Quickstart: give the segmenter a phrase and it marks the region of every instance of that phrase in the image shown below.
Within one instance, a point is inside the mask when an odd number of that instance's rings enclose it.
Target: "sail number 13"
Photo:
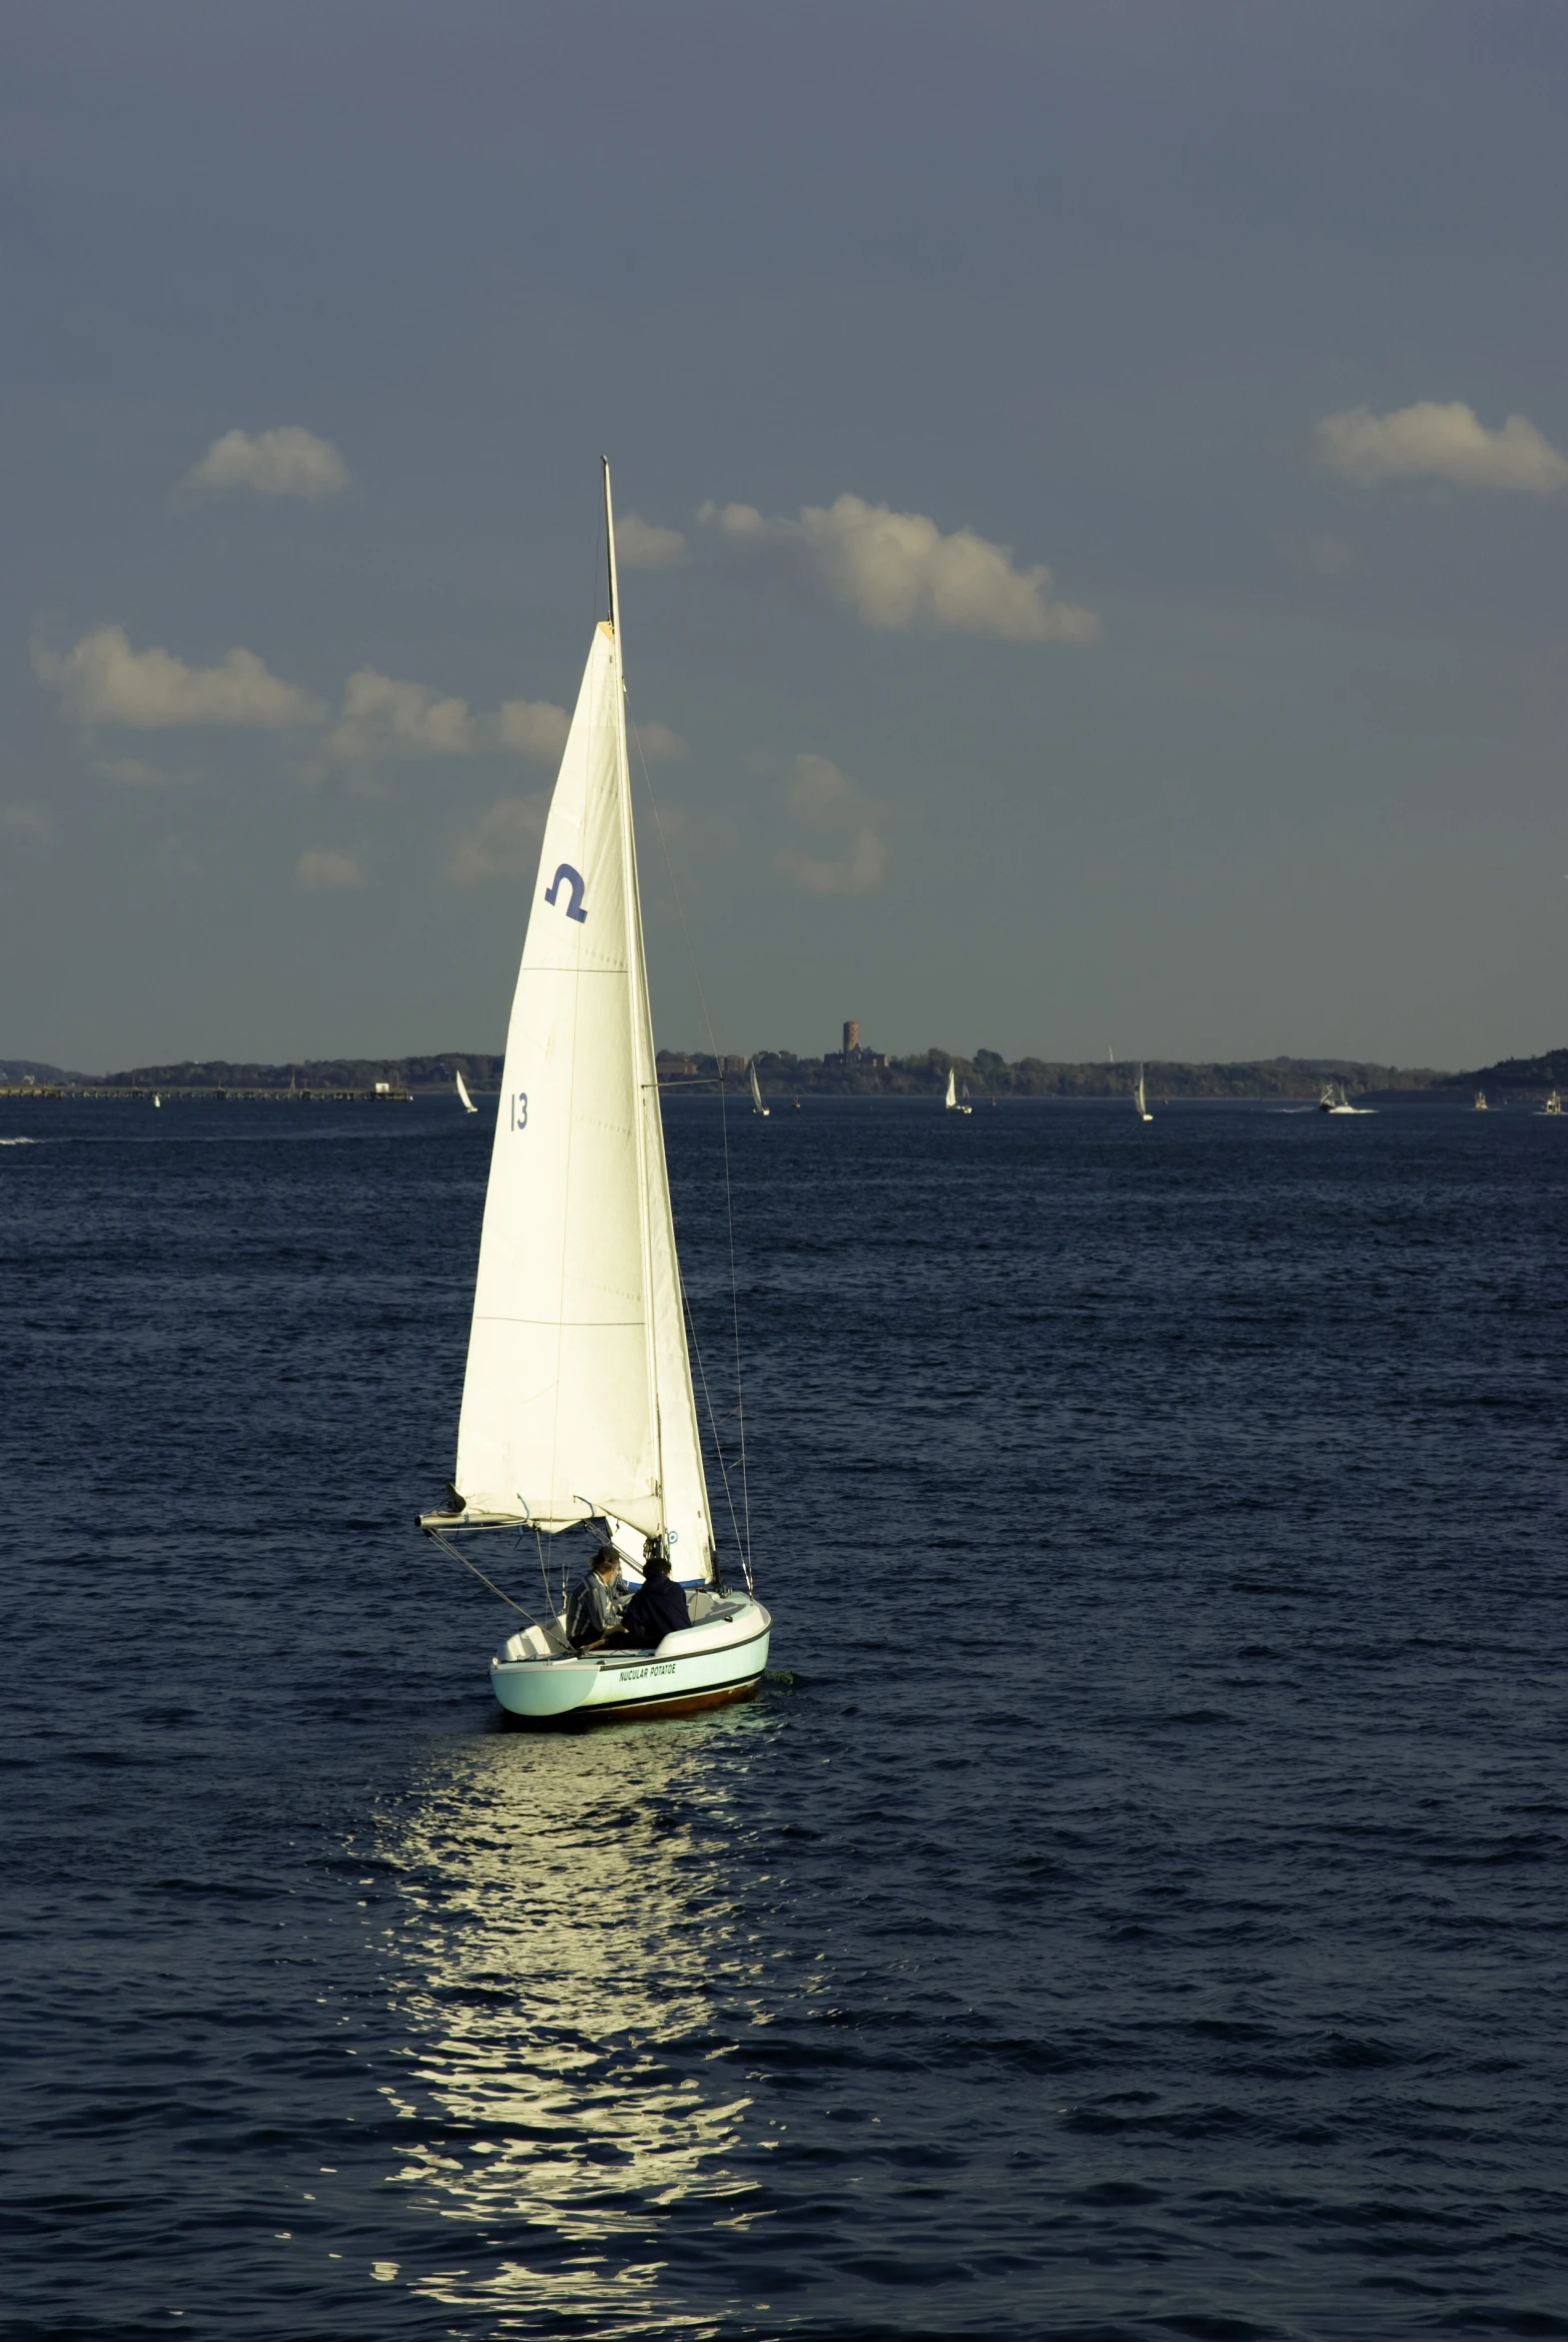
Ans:
[[[510,1126],[513,1131],[521,1131],[526,1128],[528,1119],[528,1102],[526,1093],[518,1093],[513,1096],[510,1103],[511,1111],[511,1122]]]

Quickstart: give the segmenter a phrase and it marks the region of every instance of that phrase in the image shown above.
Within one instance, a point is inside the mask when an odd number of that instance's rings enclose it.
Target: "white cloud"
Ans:
[[[545,795],[498,800],[461,832],[445,869],[451,883],[467,887],[498,879],[529,879],[536,866],[549,804]]]
[[[1439,477],[1459,485],[1548,494],[1568,483],[1568,462],[1527,418],[1514,413],[1496,430],[1485,428],[1469,405],[1427,400],[1378,417],[1365,405],[1326,416],[1316,426],[1319,449],[1330,466],[1363,483],[1398,477]]]
[[[635,513],[629,512],[616,520],[615,531],[617,566],[630,569],[675,566],[686,558],[686,540],[680,531],[644,521]]]
[[[273,675],[260,658],[244,648],[233,648],[212,668],[193,667],[162,648],[134,652],[123,627],[108,624],[83,637],[69,653],[57,654],[35,643],[33,665],[40,679],[59,692],[66,710],[85,724],[115,724],[144,730],[203,724],[281,730],[319,722],[326,711],[307,693]]]
[[[628,723],[634,756],[640,749],[641,757],[649,763],[681,758],[686,752],[687,743],[668,726],[656,720]]]
[[[795,885],[814,895],[873,893],[883,882],[889,851],[878,825],[875,808],[858,785],[825,758],[807,753],[793,758],[784,787],[785,802],[796,821],[809,830],[848,833],[836,854],[810,855],[791,849],[778,852],[774,866]]]
[[[846,493],[827,508],[804,507],[798,520],[768,518],[750,506],[704,504],[698,517],[738,549],[780,549],[806,562],[838,598],[875,629],[897,632],[919,627],[980,633],[1016,641],[1092,643],[1099,638],[1100,621],[1093,611],[1055,600],[1050,571],[1043,565],[1020,571],[1009,547],[990,542],[966,527],[944,536],[933,519],[921,514],[897,512]]]
[[[357,888],[365,883],[364,871],[357,857],[334,849],[314,848],[301,853],[295,872],[295,885],[304,891],[333,892]]]
[[[216,493],[243,488],[265,495],[298,497],[315,501],[341,493],[349,486],[351,476],[343,456],[333,444],[300,426],[285,426],[253,434],[235,428],[216,440],[198,464],[180,481],[178,492],[186,494]]]
[[[331,754],[348,763],[388,757],[465,756],[502,751],[549,760],[559,757],[564,747],[570,722],[564,710],[548,702],[505,701],[491,718],[472,712],[465,701],[368,667],[359,670],[348,680],[341,717],[326,743]]]
[[[500,748],[548,762],[559,758],[564,749],[569,729],[569,719],[565,710],[551,703],[513,700],[501,703],[495,721],[495,739]]]
[[[440,695],[422,685],[392,678],[369,666],[356,671],[347,682],[342,714],[327,743],[330,753],[347,762],[389,755],[437,756],[467,755],[476,751],[475,723],[464,700]]]
[[[15,836],[25,839],[36,845],[46,846],[52,843],[56,834],[54,821],[40,806],[24,803],[13,803],[0,809],[0,826]]]
[[[123,785],[140,788],[157,788],[188,785],[200,776],[193,770],[172,772],[138,757],[98,759],[93,768],[100,776]]]

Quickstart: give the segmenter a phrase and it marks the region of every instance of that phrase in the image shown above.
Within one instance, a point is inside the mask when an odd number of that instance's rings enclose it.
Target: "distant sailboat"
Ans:
[[[763,1103],[759,1085],[755,1062],[748,1061],[749,1084],[753,1105],[753,1114],[767,1120],[771,1111]]]
[[[972,1107],[967,1103],[961,1102],[957,1093],[956,1076],[954,1068],[950,1066],[945,1097],[945,1111],[966,1115],[972,1114]]]
[[[1539,1111],[1542,1116],[1557,1117],[1563,1114],[1563,1104],[1559,1092],[1553,1088]]]
[[[155,1096],[153,1102],[155,1109],[161,1109],[161,1095],[155,1092]]]
[[[1142,1123],[1151,1124],[1154,1118],[1147,1108],[1145,1074],[1144,1067],[1139,1065],[1136,1086],[1134,1095],[1136,1108]]]
[[[544,1615],[506,1635],[489,1668],[500,1706],[524,1718],[666,1716],[746,1697],[767,1667],[771,1617],[752,1595],[747,1549],[737,1559],[744,1586],[730,1591],[720,1577],[691,1375],[659,1103],[631,807],[608,464],[604,471],[610,619],[596,627],[550,806],[510,1021],[482,1227],[453,1480],[443,1505],[418,1523],[441,1548],[475,1569],[457,1539],[490,1537],[507,1556],[537,1533],[545,1584]],[[644,1646],[573,1646],[549,1574],[544,1541],[587,1527],[633,1585],[657,1562],[670,1571],[685,1622]]]
[[[1484,1091],[1478,1090],[1475,1095],[1473,1105],[1473,1111],[1480,1112],[1488,1111],[1488,1103]]]
[[[454,1075],[456,1092],[463,1108],[469,1114],[475,1114],[477,1110],[469,1095],[459,1069]]]

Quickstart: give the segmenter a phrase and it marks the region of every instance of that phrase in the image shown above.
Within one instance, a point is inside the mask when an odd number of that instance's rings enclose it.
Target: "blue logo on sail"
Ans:
[[[566,916],[575,922],[584,923],[588,915],[583,907],[585,885],[582,876],[573,866],[563,863],[558,868],[552,881],[543,898],[546,906],[554,907],[562,881],[568,882],[569,894]]]

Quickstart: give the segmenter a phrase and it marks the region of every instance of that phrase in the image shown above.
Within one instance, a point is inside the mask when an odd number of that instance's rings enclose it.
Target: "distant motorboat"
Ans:
[[[762,1101],[755,1061],[748,1061],[749,1084],[752,1100],[752,1110],[754,1115],[763,1119],[768,1119],[771,1112]]]
[[[1488,1111],[1488,1103],[1484,1091],[1478,1090],[1475,1095],[1473,1103],[1473,1111],[1480,1112]]]
[[[454,1073],[456,1093],[464,1110],[469,1114],[475,1114],[477,1110],[468,1093],[460,1070]]]
[[[1563,1114],[1563,1104],[1559,1093],[1554,1089],[1549,1094],[1539,1111],[1542,1116],[1558,1117]]]
[[[1152,1123],[1153,1117],[1147,1106],[1145,1072],[1142,1063],[1138,1069],[1137,1080],[1134,1095],[1136,1109],[1142,1122],[1146,1124]]]
[[[972,1113],[972,1107],[966,1102],[960,1100],[957,1091],[955,1070],[950,1065],[945,1096],[946,1111],[968,1116]]]
[[[1343,1084],[1330,1081],[1324,1085],[1319,1099],[1317,1111],[1334,1116],[1363,1116],[1375,1114],[1376,1110],[1362,1108],[1351,1105],[1348,1101]]]

